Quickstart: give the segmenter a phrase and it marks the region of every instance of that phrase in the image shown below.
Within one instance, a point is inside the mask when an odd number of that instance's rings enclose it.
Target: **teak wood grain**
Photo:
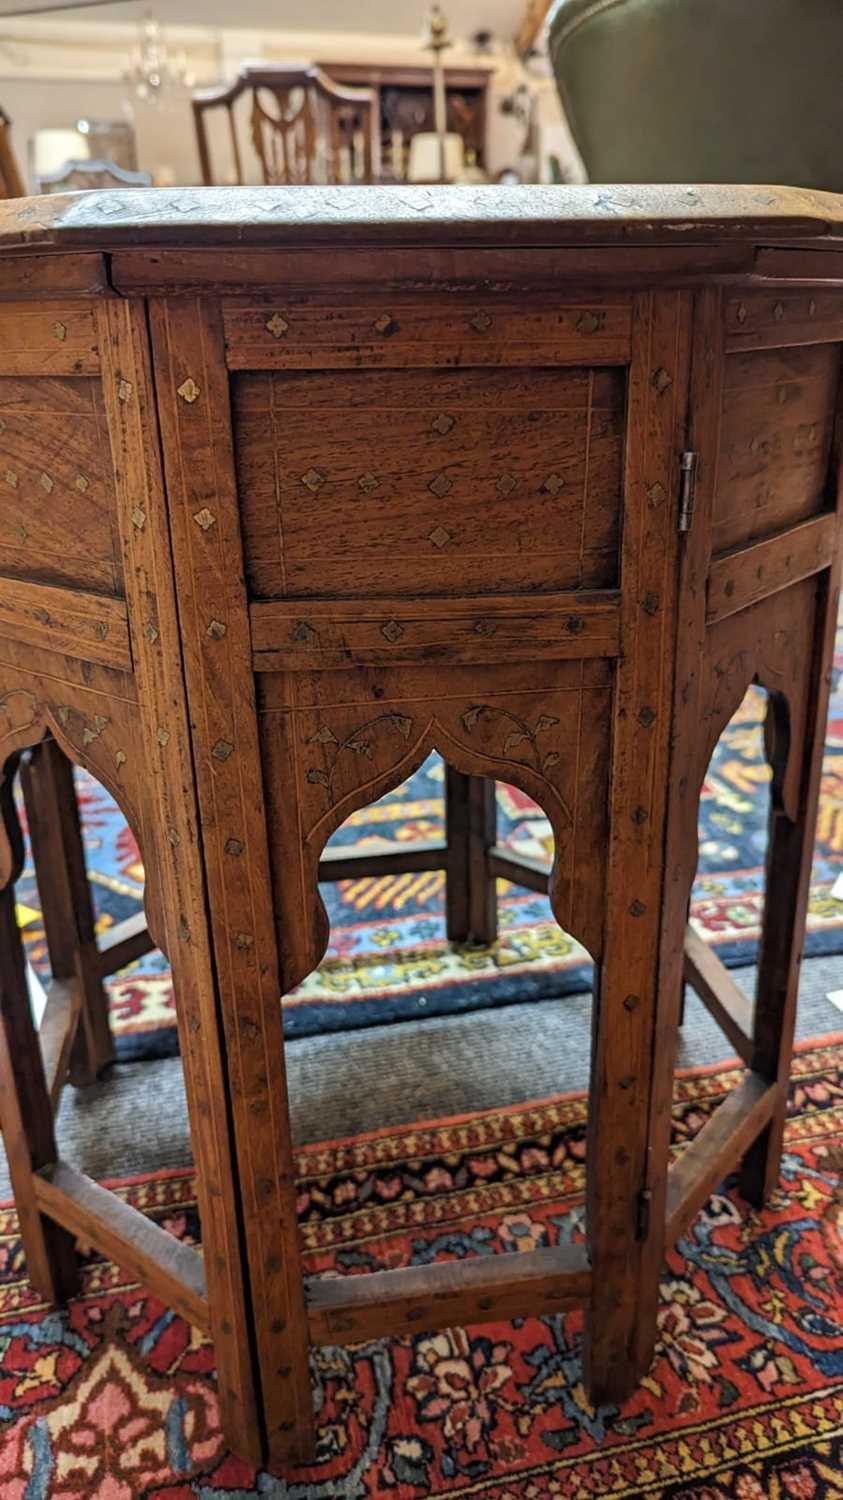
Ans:
[[[93,193],[0,204],[0,1108],[30,1278],[44,1298],[60,1303],[76,1290],[75,1236],[113,1256],[214,1339],[225,1437],[242,1456],[277,1467],[312,1458],[315,1422],[307,1356],[313,1346],[586,1307],[584,1378],[592,1400],[624,1400],[652,1357],[662,1256],[727,1173],[740,1165],[745,1195],[759,1203],[777,1181],[838,593],[840,542],[843,202],[828,195],[766,188],[302,189]],[[556,919],[591,952],[596,971],[584,1243],[330,1280],[303,1279],[279,998],[318,964],[329,936],[317,882],[364,868],[326,842],[349,815],[400,782],[434,749],[445,758],[446,837],[407,850],[406,869],[446,871],[449,939],[493,941],[497,877],[548,892]],[[101,978],[156,941],[172,961],[204,1247],[188,1250],[57,1159],[52,1115],[63,1081],[93,1078],[111,1055]],[[766,905],[756,997],[745,996],[686,924],[701,786],[717,739],[752,682],[767,690],[771,803]],[[96,941],[70,766],[83,765],[112,792],[139,840],[147,875],[146,914]],[[687,1150],[668,1165],[673,1066],[685,974],[748,1066],[746,1076]],[[13,893],[22,855],[11,784],[21,766],[54,975],[40,1039],[32,1026]],[[515,785],[541,803],[555,836],[552,870],[496,846],[494,780]],[[368,874],[394,871],[396,855],[367,855]]]

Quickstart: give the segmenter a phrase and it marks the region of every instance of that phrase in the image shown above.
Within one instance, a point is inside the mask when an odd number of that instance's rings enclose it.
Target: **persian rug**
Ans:
[[[321,967],[284,1001],[287,1038],[579,993],[591,987],[591,965],[587,952],[554,922],[547,899],[498,881],[500,937],[493,947],[450,946],[445,939],[443,872],[346,880],[321,887],[331,924],[330,946]],[[766,700],[762,690],[752,687],[716,748],[701,795],[699,873],[693,893],[691,919],[728,965],[749,964],[754,960],[763,906],[763,870],[766,845],[769,771],[763,753],[762,727]],[[831,893],[843,865],[843,694],[839,681],[843,658],[842,643],[829,721],[809,910],[808,954],[843,952],[843,902]],[[135,841],[109,796],[91,777],[78,773],[88,861],[101,929],[139,910],[144,873]],[[405,784],[376,803],[353,814],[331,842],[373,852],[443,836],[444,776],[441,760],[433,755]],[[118,1055],[123,1060],[169,1055],[177,1050],[172,989],[161,955],[142,960],[109,983]],[[550,828],[540,809],[518,789],[498,784],[499,843],[549,863],[554,845]],[[34,967],[47,968],[36,882],[30,867],[19,887],[20,913]]]
[[[746,1208],[729,1182],[712,1197],[670,1257],[662,1282],[656,1356],[647,1378],[624,1406],[591,1407],[580,1382],[581,1313],[315,1350],[312,1365],[318,1427],[317,1461],[279,1477],[256,1472],[225,1451],[219,1430],[213,1352],[207,1340],[110,1264],[92,1255],[85,1264],[82,1292],[63,1313],[45,1309],[25,1280],[14,1209],[0,1209],[0,1492],[4,1500],[446,1500],[632,1500],[839,1500],[843,1492],[843,1035],[813,1040],[797,1051],[781,1185],[761,1214]],[[308,1272],[341,1274],[513,1251],[581,1238],[587,1101],[579,1094],[311,1146],[298,1152],[299,1215]],[[184,1171],[116,1183],[119,1193],[183,1240],[200,1237],[192,1174]],[[683,1150],[740,1075],[735,1063],[678,1077],[675,1090],[674,1151]]]

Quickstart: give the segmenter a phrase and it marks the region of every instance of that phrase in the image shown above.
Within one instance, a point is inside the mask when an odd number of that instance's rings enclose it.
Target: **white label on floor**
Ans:
[[[827,999],[840,1010],[843,1011],[843,989],[827,992]]]
[[[836,879],[831,889],[830,894],[833,899],[839,900],[843,900],[843,872],[841,872]]]

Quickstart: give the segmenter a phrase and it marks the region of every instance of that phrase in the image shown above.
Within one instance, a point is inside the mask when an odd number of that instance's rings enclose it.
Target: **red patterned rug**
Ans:
[[[545,1499],[646,1496],[661,1500],[840,1500],[843,1490],[843,1035],[814,1041],[798,1052],[781,1186],[765,1213],[751,1213],[730,1188],[713,1197],[669,1262],[663,1281],[657,1356],[649,1377],[625,1406],[591,1409],[579,1381],[580,1315],[574,1314],[318,1351],[312,1364],[319,1425],[319,1461],[280,1478],[256,1473],[224,1451],[218,1431],[213,1352],[205,1340],[109,1264],[93,1257],[86,1265],[83,1293],[63,1315],[40,1306],[24,1278],[14,1210],[0,1210],[0,1496],[5,1500],[398,1500]],[[343,1273],[551,1244],[581,1234],[586,1105],[579,1095],[306,1148],[298,1154],[301,1226],[309,1271]],[[182,1238],[198,1237],[193,1179],[180,1172],[119,1183],[120,1193]],[[680,1077],[675,1100],[675,1149],[692,1138],[739,1075],[736,1064]]]

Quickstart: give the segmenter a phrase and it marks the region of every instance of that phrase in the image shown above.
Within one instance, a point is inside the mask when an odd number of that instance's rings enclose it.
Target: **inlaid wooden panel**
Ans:
[[[545,663],[539,683],[530,664],[500,664],[479,668],[371,668],[355,675],[342,671],[263,674],[256,679],[282,983],[288,990],[320,960],[328,934],[316,894],[318,860],[326,839],[351,813],[398,783],[435,747],[458,769],[507,781],[525,790],[541,804],[553,826],[557,853],[551,899],[558,922],[599,956],[604,919],[608,763],[611,728],[612,664],[604,659]]]
[[[226,359],[230,369],[332,368],[497,365],[543,365],[564,362],[624,363],[629,359],[631,309],[630,298],[598,296],[591,301],[547,299],[531,304],[494,296],[482,301],[457,295],[444,302],[386,294],[379,301],[258,300],[231,299],[224,304]]]
[[[0,373],[7,375],[73,374],[77,375],[97,373],[100,364],[95,325],[95,303],[82,299],[71,301],[60,300],[42,305],[26,302],[0,302]]]
[[[463,588],[475,593],[610,587],[616,582],[626,376],[621,369],[549,369],[245,374],[232,378],[236,449],[248,586],[255,597],[307,597],[322,594],[389,596],[401,585],[423,595]]]
[[[794,291],[777,289],[739,293],[729,299],[726,308],[726,350],[774,348],[843,339],[843,292],[808,286]]]
[[[784,347],[732,353],[726,356],[717,484],[713,511],[712,544],[714,553],[763,537],[819,512],[827,503],[829,467],[840,371],[840,344],[822,343],[801,347]]]
[[[122,594],[122,570],[115,528],[115,485],[100,380],[93,378],[0,376],[0,573],[45,583],[69,584],[101,592]]]

